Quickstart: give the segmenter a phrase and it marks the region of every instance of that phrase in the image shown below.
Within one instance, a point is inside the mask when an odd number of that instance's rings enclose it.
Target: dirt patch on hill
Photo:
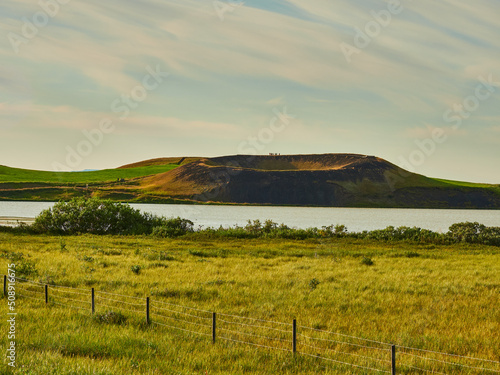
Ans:
[[[151,159],[135,163],[125,165],[118,168],[117,169],[133,168],[142,167],[161,165],[175,164],[182,165],[187,164],[200,159],[199,157],[168,157],[166,158],[161,158]]]
[[[371,156],[351,154],[325,154],[321,155],[292,155],[262,156],[240,155],[200,159],[170,171],[143,179],[141,185],[147,191],[173,197],[204,202],[245,203],[258,204],[354,207],[404,207],[489,208],[500,207],[500,195],[485,190],[449,187],[445,187],[431,179],[405,171],[383,159]]]

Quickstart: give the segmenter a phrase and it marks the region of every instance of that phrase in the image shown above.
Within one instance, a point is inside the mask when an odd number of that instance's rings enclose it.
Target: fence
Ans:
[[[372,373],[439,374],[489,374],[500,373],[500,362],[477,358],[397,345],[299,325],[295,319],[289,323],[214,312],[152,299],[150,297],[142,298],[89,289],[85,289],[39,283],[31,280],[17,278],[16,294],[23,298],[39,301],[47,305],[52,304],[95,314],[97,310],[117,311],[141,315],[147,324],[197,335],[206,336],[215,343],[219,340],[273,350],[277,350],[299,354],[325,364],[343,368],[354,368]],[[7,276],[4,276],[4,295],[7,295]]]

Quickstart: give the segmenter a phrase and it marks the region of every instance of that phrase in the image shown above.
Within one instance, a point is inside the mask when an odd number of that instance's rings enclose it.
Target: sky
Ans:
[[[500,4],[499,0],[399,0],[245,0],[105,0],[5,0],[0,5],[0,164],[20,168],[48,170],[79,170],[112,168],[146,159],[173,156],[214,156],[240,154],[267,154],[358,153],[378,156],[406,169],[432,177],[475,182],[500,183]]]

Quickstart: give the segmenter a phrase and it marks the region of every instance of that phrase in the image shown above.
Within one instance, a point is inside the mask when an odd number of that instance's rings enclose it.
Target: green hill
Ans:
[[[478,184],[430,178],[406,171],[383,159],[372,156],[352,154],[323,154],[319,155],[273,155],[267,156],[237,155],[212,158],[165,158],[148,160],[114,169],[88,172],[49,172],[18,169],[0,166],[0,200],[64,200],[79,196],[94,196],[132,202],[253,204],[352,207],[470,208],[500,209],[500,185]]]
[[[169,171],[179,166],[176,164],[168,164],[166,165],[156,165],[140,167],[119,169],[111,169],[95,171],[75,172],[54,172],[33,170],[29,170],[0,166],[0,183],[7,183],[11,182],[22,183],[37,183],[60,184],[75,184],[98,183],[104,183],[116,181],[118,179],[127,179],[147,176]]]

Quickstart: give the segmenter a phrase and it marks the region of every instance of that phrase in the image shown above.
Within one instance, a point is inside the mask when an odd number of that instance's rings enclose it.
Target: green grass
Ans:
[[[4,166],[0,166],[0,183],[38,183],[61,184],[72,184],[101,183],[112,182],[118,179],[128,179],[163,173],[178,167],[178,164],[169,164],[167,165],[157,165],[142,167],[119,169],[112,169],[96,171],[82,172],[55,172],[31,170],[12,168]]]
[[[144,297],[151,296],[154,312],[159,301],[224,313],[289,323],[295,317],[300,325],[401,345],[453,353],[498,361],[500,350],[499,324],[500,284],[500,249],[495,247],[466,245],[422,245],[403,243],[390,244],[350,239],[319,241],[208,239],[193,235],[176,239],[157,239],[148,237],[81,236],[77,237],[24,236],[0,233],[0,267],[4,273],[10,263],[22,264],[27,273],[33,272],[29,265],[35,265],[37,271],[26,277],[40,282],[82,288],[88,296],[70,295],[87,301],[90,289],[139,297],[143,300],[115,298],[144,305]],[[54,298],[49,306],[21,297],[18,301],[18,367],[13,374],[350,374],[369,374],[374,373],[289,353],[218,340],[213,346],[209,338],[154,325],[145,326],[143,313],[137,314],[121,311],[127,320],[121,324],[103,323],[89,314],[53,304]],[[371,356],[378,352],[357,347],[345,349],[355,354]],[[399,354],[398,359],[419,367],[429,365]],[[458,372],[451,366],[444,373],[481,374],[475,370]],[[229,326],[220,321],[218,327],[244,330],[246,326]],[[364,343],[337,336],[323,336],[337,340]],[[414,374],[418,372],[402,368],[397,374]],[[101,307],[97,300],[97,314],[104,314],[108,309]],[[7,302],[3,299],[0,311],[5,316]],[[196,315],[211,316],[201,312],[179,309]],[[133,265],[142,267],[139,275],[132,271]],[[301,342],[299,335],[299,351],[308,350]],[[374,263],[369,266],[362,261],[367,257]],[[189,330],[203,329],[196,326],[184,325]],[[3,334],[0,340],[4,348],[7,342]],[[28,288],[24,284],[19,284],[18,291]],[[270,341],[267,345],[288,345]],[[177,321],[163,321],[175,325]]]
[[[457,181],[441,179],[433,178],[432,180],[436,181],[445,185],[446,186],[466,187],[467,188],[485,188],[490,189],[498,193],[500,193],[500,185],[477,183],[476,183]]]

